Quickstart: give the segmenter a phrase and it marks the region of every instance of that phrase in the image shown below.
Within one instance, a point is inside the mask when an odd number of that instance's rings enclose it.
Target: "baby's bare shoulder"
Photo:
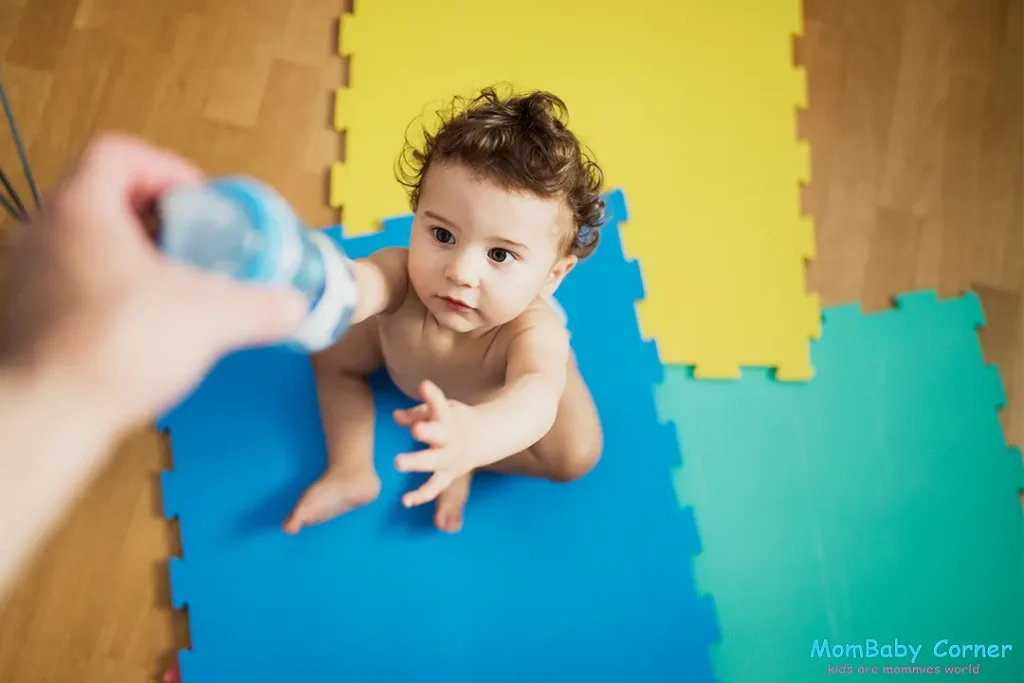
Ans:
[[[549,367],[564,364],[570,355],[569,338],[564,319],[545,302],[539,301],[508,323],[502,331],[503,343],[509,365],[524,363],[532,367],[540,365]]]
[[[393,246],[377,249],[364,259],[374,263],[383,269],[390,276],[404,279],[408,261],[408,247]]]
[[[564,318],[550,305],[541,299],[532,304],[515,318],[506,324],[503,331],[510,339],[521,335],[525,333],[568,338],[565,322]]]

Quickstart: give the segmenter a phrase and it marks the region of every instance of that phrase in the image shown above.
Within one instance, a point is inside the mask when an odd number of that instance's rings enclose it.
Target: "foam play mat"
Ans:
[[[192,647],[180,654],[182,683],[314,681],[529,682],[578,680],[712,683],[709,647],[718,637],[711,601],[695,591],[692,565],[700,546],[691,513],[678,505],[671,476],[679,455],[672,428],[657,421],[653,388],[662,375],[652,343],[640,340],[633,303],[643,295],[637,264],[624,258],[617,230],[626,210],[621,192],[608,196],[613,215],[596,255],[576,269],[557,295],[567,313],[581,371],[589,381],[604,423],[606,448],[602,460],[586,478],[570,484],[484,474],[475,478],[462,532],[449,536],[432,526],[433,505],[403,509],[399,496],[423,480],[394,471],[393,456],[414,446],[407,432],[392,423],[391,409],[410,404],[381,372],[373,381],[377,406],[376,460],[384,488],[376,503],[290,537],[280,526],[304,489],[321,474],[327,460],[309,358],[276,347],[246,350],[221,360],[203,384],[163,420],[171,441],[174,468],[163,475],[166,516],[179,518],[183,556],[170,562],[173,602],[188,609]],[[363,256],[383,246],[407,243],[411,219],[388,220],[381,234],[341,239],[350,256]]]
[[[683,459],[677,478],[680,500],[694,509],[704,551],[697,559],[698,588],[714,597],[723,641],[713,648],[716,676],[723,682],[799,683],[826,680],[828,673],[938,675],[976,673],[978,681],[1016,683],[1024,679],[1024,521],[1017,493],[1024,481],[1020,453],[1005,445],[997,411],[1005,400],[997,369],[985,363],[977,334],[983,312],[975,295],[940,302],[932,291],[903,296],[894,310],[865,314],[854,305],[825,310],[822,338],[812,346],[816,378],[807,384],[779,383],[766,371],[747,371],[738,382],[699,381],[685,368],[669,368],[657,394],[661,418],[675,422]]]
[[[814,255],[813,228],[800,212],[800,183],[809,181],[809,148],[795,136],[797,109],[805,106],[805,76],[793,63],[792,39],[802,32],[802,0],[680,0],[565,0],[522,0],[513,8],[467,0],[367,0],[342,17],[340,52],[351,57],[348,86],[337,91],[336,126],[345,132],[345,160],[331,168],[331,200],[352,235],[376,230],[382,218],[409,210],[404,188],[395,181],[395,164],[408,133],[411,137],[456,95],[471,96],[480,88],[502,81],[517,90],[549,89],[568,105],[571,125],[603,166],[609,187],[624,187],[630,194],[631,219],[623,234],[627,254],[641,260],[648,297],[638,306],[642,335],[656,339],[663,363],[695,365],[699,377],[737,377],[741,366],[773,366],[781,379],[805,379],[813,375],[807,346],[819,330],[818,298],[805,289],[805,261]]]

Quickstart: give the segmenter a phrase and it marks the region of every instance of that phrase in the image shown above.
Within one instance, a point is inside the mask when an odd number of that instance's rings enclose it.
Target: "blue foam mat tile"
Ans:
[[[718,622],[716,602],[713,595],[702,595],[699,600],[699,610],[703,615],[700,621],[711,625],[711,631],[712,643],[716,645],[722,643],[722,635]],[[718,678],[715,683],[728,683]]]
[[[187,596],[191,593],[189,589],[188,569],[181,558],[171,558],[168,563],[168,569],[171,582],[171,604],[176,609],[181,609],[190,602]]]
[[[693,508],[689,506],[679,508],[681,517],[679,528],[681,533],[679,534],[680,542],[686,544],[683,549],[690,555],[696,556],[702,552],[702,546],[698,531],[698,526],[694,514]]]
[[[405,510],[400,495],[423,481],[425,475],[401,475],[393,469],[393,455],[414,446],[410,436],[389,419],[392,409],[413,404],[380,371],[372,378],[378,416],[374,443],[383,492],[375,503],[291,537],[279,529],[303,490],[322,473],[327,459],[309,359],[278,348],[250,349],[221,360],[204,383],[166,419],[174,443],[172,484],[165,509],[178,512],[184,558],[171,569],[176,600],[188,605],[193,653],[182,683],[280,681],[538,682],[574,680],[708,683],[713,680],[709,647],[718,635],[713,613],[694,587],[692,552],[701,545],[692,516],[678,506],[671,476],[679,458],[674,435],[657,417],[651,380],[660,372],[639,331],[617,224],[626,207],[619,191],[608,196],[615,220],[602,230],[602,243],[592,258],[579,265],[557,295],[567,313],[578,362],[596,400],[604,425],[605,453],[590,475],[570,485],[483,473],[474,479],[462,533],[448,536],[432,528],[433,506]],[[363,256],[385,245],[407,243],[410,218],[387,220],[384,233],[345,239],[334,229],[349,255]]]
[[[629,221],[629,211],[625,193],[621,188],[617,188],[604,195],[604,199],[606,204],[606,214],[608,222],[612,224],[621,225]]]
[[[656,438],[660,440],[664,439],[666,443],[672,443],[674,446],[673,451],[673,456],[670,463],[670,468],[674,473],[681,465],[681,459],[678,448],[678,440],[675,427],[671,422],[659,421],[659,425],[651,430],[658,430],[663,433]]]
[[[197,679],[201,674],[201,663],[197,665],[195,655],[189,651],[180,651],[178,655],[179,672],[182,681],[188,681]]]
[[[164,471],[160,473],[160,489],[163,514],[165,518],[170,519],[176,518],[180,515],[176,505],[180,495],[176,490],[176,482],[177,480],[173,471]]]
[[[664,377],[664,367],[660,360],[660,355],[656,341],[652,339],[642,342],[643,348],[640,353],[645,354],[647,358],[644,362],[645,367],[649,368],[650,373],[647,378],[651,384],[656,386],[662,382]]]
[[[623,291],[636,301],[643,299],[645,294],[645,287],[640,265],[637,260],[628,260],[625,265],[629,270],[628,276],[624,273],[623,283],[621,284]]]

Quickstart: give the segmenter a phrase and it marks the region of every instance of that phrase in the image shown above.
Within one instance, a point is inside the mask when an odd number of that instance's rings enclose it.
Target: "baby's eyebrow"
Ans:
[[[426,210],[424,213],[425,216],[429,217],[453,227],[455,227],[454,223],[449,220],[430,210]]]
[[[529,251],[529,247],[522,243],[512,240],[505,238],[497,238],[497,241],[510,246],[515,249],[526,251]]]

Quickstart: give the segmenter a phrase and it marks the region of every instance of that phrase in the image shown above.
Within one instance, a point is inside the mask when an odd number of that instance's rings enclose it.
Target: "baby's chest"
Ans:
[[[398,388],[411,398],[420,399],[418,387],[422,381],[429,380],[437,384],[448,397],[467,403],[479,402],[502,386],[504,379],[504,364],[497,362],[492,346],[484,344],[463,344],[453,346],[434,339],[422,329],[422,324],[404,324],[399,321],[381,328],[381,346],[387,371]]]

